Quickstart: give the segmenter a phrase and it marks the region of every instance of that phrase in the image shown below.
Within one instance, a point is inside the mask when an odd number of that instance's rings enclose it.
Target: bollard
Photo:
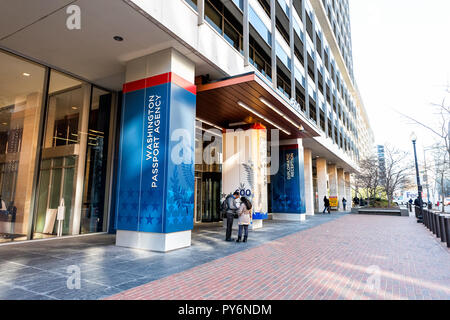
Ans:
[[[447,236],[446,238],[445,225],[445,216],[443,215],[439,215],[439,222],[440,228],[441,242],[446,242]]]
[[[439,215],[438,213],[434,213],[435,225],[435,231],[436,231],[435,233],[437,238],[438,238],[442,237],[440,235],[440,226]]]
[[[449,249],[450,247],[450,216],[446,216],[444,222],[446,234],[447,246]]]
[[[428,229],[428,220],[429,210],[424,210],[424,214],[423,218],[424,220],[424,224]]]
[[[431,226],[430,230],[434,235],[435,233],[435,228],[434,213],[430,213],[430,226]]]

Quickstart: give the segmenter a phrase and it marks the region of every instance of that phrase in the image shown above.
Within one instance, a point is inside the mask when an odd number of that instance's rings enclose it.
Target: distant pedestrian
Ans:
[[[344,198],[343,197],[342,202],[344,211],[346,211],[347,200]]]
[[[232,236],[232,228],[234,220],[234,217],[237,212],[238,208],[235,200],[239,198],[239,192],[235,191],[233,195],[229,194],[225,200],[226,204],[226,216],[227,220],[226,237],[226,241],[232,241],[231,234]]]
[[[323,200],[324,202],[324,208],[323,213],[326,213],[327,210],[329,214],[331,214],[330,209],[330,202],[329,200],[325,195]]]
[[[248,234],[248,228],[252,221],[252,205],[250,201],[250,200],[245,197],[241,197],[241,204],[239,209],[238,210],[238,214],[239,218],[238,222],[239,226],[238,237],[236,241],[236,242],[240,242],[242,237],[243,230],[244,230],[244,234],[243,243],[247,242]]]

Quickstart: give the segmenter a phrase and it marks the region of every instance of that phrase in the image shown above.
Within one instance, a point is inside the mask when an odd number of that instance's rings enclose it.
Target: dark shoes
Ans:
[[[244,236],[243,242],[246,243],[247,241],[247,236]]]
[[[241,237],[238,237],[236,241],[237,243],[241,242]]]
[[[229,238],[231,239],[227,239],[224,241],[230,242],[234,239]]]

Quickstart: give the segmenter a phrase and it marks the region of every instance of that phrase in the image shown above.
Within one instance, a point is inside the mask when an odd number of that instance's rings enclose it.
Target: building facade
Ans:
[[[117,232],[117,245],[160,251],[166,251],[190,245],[191,231],[196,224],[220,221],[220,201],[234,190],[252,199],[254,205],[253,228],[262,228],[264,219],[301,220],[323,210],[323,196],[331,198],[336,209],[342,208],[341,199],[351,199],[350,175],[358,170],[357,161],[373,150],[373,133],[354,78],[348,1],[312,0],[79,0],[0,3],[0,243],[103,232]]]

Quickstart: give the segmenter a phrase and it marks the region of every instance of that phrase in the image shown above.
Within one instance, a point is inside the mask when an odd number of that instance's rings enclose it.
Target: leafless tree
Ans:
[[[414,123],[423,127],[430,131],[433,135],[439,139],[442,146],[446,151],[449,158],[450,158],[450,105],[446,104],[446,98],[444,98],[441,104],[432,103],[432,105],[436,110],[435,114],[437,117],[437,121],[435,125],[429,124],[405,114],[401,113],[400,114]],[[450,89],[447,87],[447,93],[450,93]]]
[[[377,157],[374,155],[369,156],[369,157],[361,159],[359,163],[360,172],[355,175],[355,188],[358,190],[362,190],[366,191],[369,201],[369,206],[371,201],[375,198],[380,184],[380,173],[378,161]]]
[[[411,178],[413,174],[411,166],[407,161],[410,156],[409,153],[400,150],[392,146],[386,145],[385,148],[385,168],[384,172],[380,172],[380,182],[381,186],[385,192],[387,197],[388,202],[388,206],[391,207],[395,191],[396,192],[405,189],[411,186],[412,184]]]
[[[444,203],[445,197],[449,190],[447,190],[447,183],[450,178],[450,169],[449,171],[450,163],[450,158],[448,154],[445,150],[444,146],[436,145],[428,149],[432,151],[433,163],[427,168],[432,174],[431,176],[435,183],[435,187],[439,192],[441,196],[441,203]],[[442,212],[444,212],[444,206],[442,206]]]

